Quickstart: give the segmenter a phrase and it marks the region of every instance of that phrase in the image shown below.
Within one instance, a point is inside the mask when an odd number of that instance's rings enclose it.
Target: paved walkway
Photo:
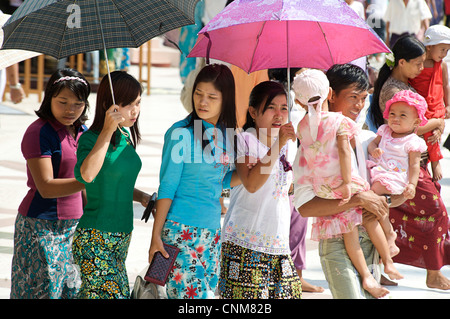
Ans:
[[[30,96],[20,104],[14,105],[6,101],[0,104],[0,299],[9,299],[14,222],[18,207],[27,190],[25,163],[20,150],[20,142],[27,126],[36,119],[34,111],[39,107],[36,94]],[[152,68],[152,82],[151,95],[144,94],[140,120],[140,126],[142,134],[142,142],[137,149],[143,163],[142,169],[137,181],[137,187],[150,193],[157,190],[163,135],[172,123],[185,117],[187,113],[179,101],[179,93],[182,87],[176,68]],[[397,264],[398,269],[405,275],[405,279],[399,282],[399,286],[390,288],[391,292],[389,298],[402,299],[450,299],[450,292],[444,292],[427,288],[425,284],[425,270]],[[147,224],[140,220],[143,208],[136,205],[135,213],[134,230],[127,261],[128,276],[132,285],[137,275],[147,268],[147,253],[149,246],[152,227],[152,219]],[[307,240],[307,269],[303,271],[304,277],[312,283],[326,288],[325,292],[320,294],[304,293],[303,298],[308,299],[332,298],[321,269],[317,249],[317,243]],[[444,159],[442,163],[444,170],[444,178],[442,182],[442,192],[448,211],[450,207],[450,152],[444,148]],[[92,115],[95,105],[95,93],[90,98]],[[446,265],[443,269],[444,274],[450,278],[450,267]],[[450,133],[450,122],[447,123],[446,134]],[[130,72],[137,77],[136,69],[132,68]]]

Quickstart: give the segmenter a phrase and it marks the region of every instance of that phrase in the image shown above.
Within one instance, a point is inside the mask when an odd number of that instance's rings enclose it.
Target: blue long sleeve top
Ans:
[[[160,174],[160,185],[158,191],[158,199],[168,198],[173,200],[166,219],[188,225],[203,228],[215,229],[220,228],[221,205],[219,200],[223,189],[230,188],[231,175],[230,166],[232,159],[232,152],[225,152],[226,143],[222,131],[207,122],[199,120],[195,126],[196,134],[201,136],[201,122],[205,128],[203,138],[208,145],[206,149],[202,147],[202,141],[198,136],[194,136],[194,127],[187,127],[190,120],[190,116],[177,122],[165,133]]]

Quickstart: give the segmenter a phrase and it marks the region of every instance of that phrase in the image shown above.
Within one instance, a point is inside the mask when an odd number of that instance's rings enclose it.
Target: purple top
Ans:
[[[23,155],[26,160],[31,158],[46,157],[51,158],[54,178],[74,178],[74,167],[77,161],[76,154],[78,140],[81,135],[87,128],[84,126],[79,129],[75,139],[73,138],[64,125],[55,120],[50,121],[38,119],[27,128],[22,141],[21,148]],[[65,197],[55,198],[43,198],[37,189],[29,168],[27,167],[27,186],[30,188],[19,207],[19,213],[25,216],[49,220],[79,219],[83,212],[81,191]]]

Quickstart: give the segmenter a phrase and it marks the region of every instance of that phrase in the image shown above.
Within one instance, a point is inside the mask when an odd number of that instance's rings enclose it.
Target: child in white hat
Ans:
[[[426,47],[426,59],[424,62],[424,68],[418,76],[409,80],[410,84],[418,93],[424,97],[428,105],[428,109],[425,115],[427,119],[442,119],[449,118],[450,114],[450,87],[448,77],[447,63],[441,63],[446,56],[450,48],[450,28],[443,25],[433,25],[426,30],[424,37],[424,44]],[[423,135],[428,147],[428,159],[431,163],[431,167],[433,175],[433,180],[437,181],[442,178],[442,171],[439,160],[443,158],[440,148],[439,139],[433,136],[433,131],[427,132],[427,126],[418,131],[418,135]],[[430,137],[434,137],[431,141],[427,141]],[[442,131],[440,131],[439,137]]]
[[[305,108],[308,112],[298,125],[297,136],[300,142],[296,158],[293,165],[295,184],[312,184],[316,196],[327,199],[336,199],[341,198],[343,203],[347,202],[354,194],[371,189],[369,185],[359,174],[357,168],[351,165],[351,156],[352,152],[350,142],[358,133],[359,129],[355,122],[340,113],[334,112],[328,112],[328,105],[327,98],[332,95],[328,80],[325,74],[320,70],[306,69],[294,78],[292,87],[295,94],[295,102]],[[357,225],[362,224],[362,209],[357,207],[332,216],[315,217],[312,225],[311,236],[314,241],[342,236],[345,244],[346,250],[353,264],[361,276],[363,288],[376,298],[382,297],[389,293],[387,289],[378,284],[368,268],[359,245]],[[371,239],[380,254],[384,264],[384,271],[392,280],[404,278],[394,266],[389,247],[383,230],[376,219],[364,224]]]

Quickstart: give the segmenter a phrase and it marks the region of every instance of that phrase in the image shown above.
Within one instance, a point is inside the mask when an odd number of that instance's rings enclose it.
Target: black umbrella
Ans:
[[[195,7],[199,0],[26,0],[11,16],[9,20],[3,25],[4,37],[2,49],[19,49],[33,51],[49,55],[58,59],[81,53],[110,48],[123,48],[138,47],[152,38],[179,27],[195,23],[194,17]],[[114,102],[114,95],[112,90],[111,79],[109,80]]]

